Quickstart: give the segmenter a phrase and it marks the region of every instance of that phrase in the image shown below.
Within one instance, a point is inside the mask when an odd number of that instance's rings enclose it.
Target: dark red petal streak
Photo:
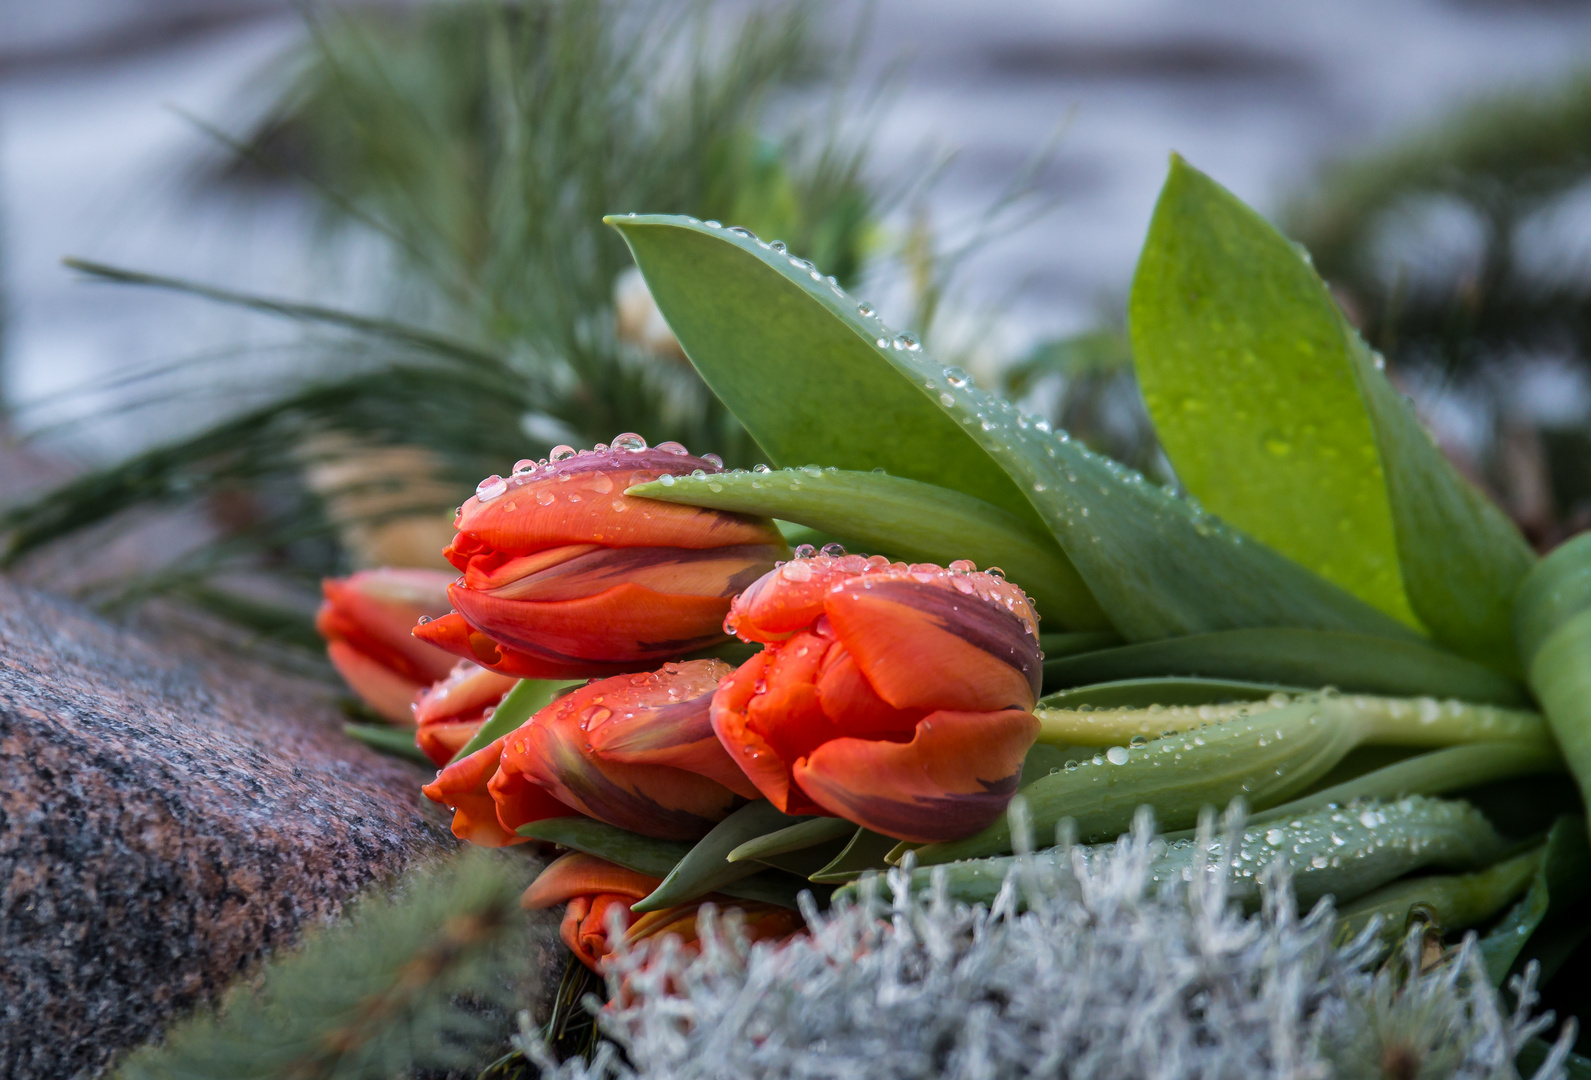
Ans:
[[[1039,722],[1026,711],[1009,710],[997,713],[937,711],[922,719],[910,743],[843,738],[827,742],[794,766],[794,779],[824,810],[878,832],[914,842],[948,841],[972,835],[998,819],[1017,789],[1023,758],[1037,737]]]
[[[499,674],[516,678],[561,679],[608,676],[634,665],[621,661],[603,663],[553,655],[501,645],[472,627],[462,615],[455,612],[414,628],[415,636]]]
[[[500,583],[490,588],[492,595],[508,600],[559,601],[590,596],[628,581],[665,594],[729,599],[771,568],[783,549],[767,545],[740,545],[707,549],[651,547],[625,548],[559,548],[576,554],[516,578],[505,578],[512,566],[539,560],[546,552],[508,563],[495,577]],[[474,584],[466,574],[466,584],[472,588],[483,588]]]

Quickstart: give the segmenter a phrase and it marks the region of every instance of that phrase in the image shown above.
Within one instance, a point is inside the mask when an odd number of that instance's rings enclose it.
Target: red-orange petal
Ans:
[[[317,618],[317,627],[328,640],[346,640],[382,663],[423,684],[445,677],[453,661],[432,647],[413,638],[410,632],[421,617],[441,615],[450,608],[445,592],[451,576],[441,572],[419,569],[383,568],[358,572],[344,579],[325,579],[321,585],[325,601]]]
[[[1026,711],[1008,710],[997,713],[937,711],[922,719],[910,743],[844,738],[825,743],[794,766],[795,781],[824,810],[885,835],[922,843],[960,839],[974,834],[998,819],[1017,790],[1023,758],[1037,737],[1039,722]]]
[[[571,555],[510,578],[511,570],[542,560],[549,552],[542,552],[507,563],[490,579],[497,583],[489,586],[477,585],[466,572],[466,585],[503,599],[545,602],[581,599],[628,582],[668,595],[731,598],[771,568],[784,549],[770,545],[737,545],[707,549],[668,547],[605,548],[585,546],[554,549]]]
[[[346,641],[330,641],[327,646],[328,658],[339,674],[358,697],[384,718],[394,723],[410,725],[415,722],[411,706],[423,685],[379,662]]]
[[[811,631],[773,645],[749,659],[714,695],[711,713],[713,728],[734,761],[769,801],[786,814],[823,813],[791,780],[790,764],[840,732],[823,712],[815,681],[823,659],[833,642]]]
[[[999,604],[935,585],[900,579],[852,582],[825,597],[825,610],[840,638],[878,694],[895,707],[976,711],[1031,708],[1036,700],[1043,661],[1038,645],[1021,618]]]
[[[459,751],[463,749],[479,730],[484,720],[457,722],[436,722],[416,728],[416,746],[439,768],[448,765]]]
[[[421,725],[478,718],[485,709],[496,706],[518,680],[483,668],[471,662],[462,661],[457,663],[447,677],[432,684],[416,700],[413,712],[415,720]]]
[[[550,863],[524,893],[521,902],[523,907],[534,910],[549,908],[583,894],[604,893],[627,895],[638,901],[653,892],[661,881],[590,854],[579,852],[569,852]]]
[[[851,737],[892,739],[904,742],[911,738],[918,722],[925,716],[925,709],[897,709],[879,696],[846,648],[838,644],[831,648],[824,660],[817,684],[817,692],[822,709],[838,730]]]
[[[486,786],[495,806],[498,822],[506,832],[517,836],[517,830],[527,824],[545,819],[577,816],[577,810],[523,774],[500,766]]]
[[[606,662],[578,661],[500,644],[474,628],[457,611],[415,627],[413,635],[498,674],[513,677],[551,680],[606,676],[633,668],[633,662],[618,661]]]
[[[747,641],[777,642],[811,625],[822,615],[824,598],[835,585],[870,571],[876,572],[890,565],[885,558],[854,555],[838,557],[822,556],[791,560],[764,575],[736,596],[729,618],[733,632]]]
[[[657,838],[688,840],[700,838],[733,809],[738,799],[728,788],[706,777],[667,766],[622,764],[602,761],[586,748],[580,701],[570,702],[572,695],[554,702],[509,736],[502,761],[504,771],[520,774],[586,815],[614,826]]]
[[[586,598],[554,602],[513,601],[456,586],[449,589],[453,604],[468,623],[498,643],[570,664],[660,660],[699,649],[723,639],[722,621],[731,601],[723,597],[674,596],[627,582]]]
[[[731,758],[711,727],[710,704],[720,681],[734,670],[722,660],[706,659],[664,665],[659,671],[611,678],[583,688],[568,697],[580,699],[580,707],[598,698],[601,706],[592,710],[584,730],[593,754],[607,762],[669,766],[708,777],[747,799],[759,798],[759,791]]]
[[[498,770],[504,739],[500,738],[467,757],[444,768],[433,782],[422,787],[422,793],[432,801],[451,807],[455,811],[452,827],[455,836],[482,846],[495,847],[525,842],[499,822],[497,805],[487,786]]]
[[[609,935],[609,928],[613,918],[610,912],[618,911],[620,926],[627,927],[636,917],[629,909],[634,900],[628,896],[600,893],[574,897],[569,901],[560,925],[560,937],[575,956],[593,972],[601,973],[601,962],[615,947]]]

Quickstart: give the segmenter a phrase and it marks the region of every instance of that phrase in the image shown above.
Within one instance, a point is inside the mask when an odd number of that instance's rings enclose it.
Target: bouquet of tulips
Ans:
[[[1520,962],[1535,927],[1591,888],[1591,854],[1571,779],[1591,786],[1591,536],[1539,559],[1501,513],[1446,461],[1295,245],[1207,177],[1174,159],[1132,287],[1131,334],[1138,379],[1181,490],[1158,486],[928,360],[919,344],[782,245],[712,221],[631,214],[613,219],[688,358],[774,464],[729,472],[715,456],[625,433],[593,449],[562,448],[485,479],[459,511],[446,556],[462,576],[379,569],[328,583],[320,624],[338,669],[376,711],[415,728],[416,745],[441,769],[424,794],[452,809],[455,834],[482,846],[537,842],[566,849],[527,892],[528,906],[566,905],[562,936],[580,960],[599,970],[616,927],[631,941],[671,931],[690,943],[701,904],[739,908],[751,936],[775,939],[799,930],[798,894],[825,901],[871,870],[914,864],[913,883],[971,902],[992,901],[1016,858],[1069,859],[1074,846],[1113,842],[1146,805],[1167,837],[1154,871],[1170,879],[1195,872],[1184,838],[1206,810],[1241,800],[1251,817],[1230,848],[1239,899],[1254,901],[1266,870],[1289,872],[1301,899],[1331,895],[1350,926],[1380,914],[1398,932],[1414,914],[1443,932],[1491,927],[1481,946],[1495,979]]]

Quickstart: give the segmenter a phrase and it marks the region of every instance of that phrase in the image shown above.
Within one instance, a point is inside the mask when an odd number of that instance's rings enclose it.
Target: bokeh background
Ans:
[[[254,0],[0,0],[0,404],[0,521],[13,571],[117,605],[175,594],[267,639],[305,642],[317,576],[372,562],[433,562],[449,509],[482,476],[563,442],[588,444],[631,429],[752,464],[758,452],[701,390],[598,217],[604,211],[686,211],[751,226],[839,276],[930,349],[1164,482],[1174,482],[1138,406],[1123,329],[1126,290],[1169,153],[1179,152],[1299,238],[1453,457],[1545,547],[1591,523],[1591,4],[1518,0],[1206,0],[812,3],[377,3],[347,6]]]

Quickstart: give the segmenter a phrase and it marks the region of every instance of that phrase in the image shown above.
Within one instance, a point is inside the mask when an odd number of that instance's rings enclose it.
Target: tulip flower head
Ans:
[[[742,930],[752,941],[784,939],[804,926],[797,912],[766,903],[733,900],[715,896],[637,916],[629,907],[652,892],[661,881],[587,854],[575,852],[560,857],[548,866],[525,893],[521,904],[532,911],[566,904],[560,930],[563,941],[588,968],[601,974],[603,959],[621,944],[612,937],[617,930],[626,945],[671,934],[677,935],[688,952],[696,949],[698,914],[705,903],[736,907],[743,913]]]
[[[998,818],[1017,789],[1023,759],[1040,729],[1031,712],[1040,686],[1041,662],[1036,616],[1022,591],[995,572],[978,572],[967,562],[938,565],[892,563],[879,556],[812,554],[807,547],[736,597],[726,627],[743,638],[768,645],[725,681],[713,700],[712,723],[722,743],[763,794],[786,814],[834,814],[890,836],[921,843],[970,836]]]
[[[521,461],[509,477],[492,476],[483,481],[455,518],[457,534],[444,554],[464,575],[447,590],[455,613],[419,626],[415,635],[500,673],[535,678],[567,678],[611,674],[686,654],[723,640],[722,622],[733,596],[772,567],[788,551],[771,519],[634,498],[623,493],[628,487],[667,476],[723,471],[715,456],[695,457],[673,442],[650,449],[638,435],[624,434],[594,450],[555,449],[547,461]]]
[[[322,581],[324,601],[317,615],[316,629],[327,640],[329,660],[348,684],[375,712],[396,723],[414,723],[411,707],[418,692],[448,675],[456,659],[441,648],[412,637],[411,631],[419,620],[448,612],[450,604],[447,593],[450,577],[443,572],[419,569],[385,568],[358,572],[346,578]]]
[[[608,824],[657,838],[686,840],[699,838],[743,801],[759,792],[724,749],[711,728],[710,707],[718,685],[732,671],[724,661],[709,659],[668,664],[656,672],[616,676],[593,682],[549,704],[507,738],[499,771],[489,786],[495,796],[501,789],[506,803],[524,782],[535,784],[578,811]]]
[[[417,723],[416,744],[438,767],[447,765],[470,740],[518,680],[461,660],[457,662],[449,675],[421,692],[413,705],[414,719]]]

